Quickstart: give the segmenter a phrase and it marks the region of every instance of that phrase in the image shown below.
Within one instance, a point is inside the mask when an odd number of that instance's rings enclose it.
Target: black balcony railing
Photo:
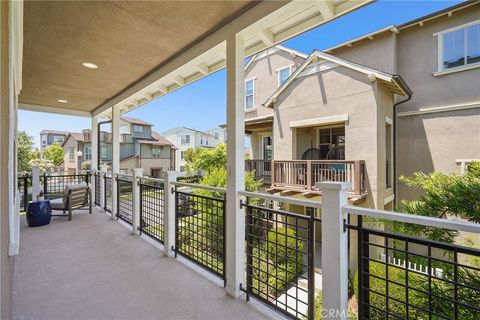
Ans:
[[[89,173],[82,174],[64,175],[60,175],[50,174],[44,173],[43,177],[43,192],[46,199],[50,199],[59,198],[63,196],[66,187],[70,185],[79,184],[83,183],[89,185]]]
[[[104,175],[104,210],[108,212],[112,213],[112,177],[110,176]]]
[[[133,213],[133,182],[130,180],[117,177],[116,181],[117,183],[117,219],[120,219],[132,225]]]
[[[22,211],[26,211],[27,209],[28,202],[32,200],[32,195],[30,191],[32,186],[32,177],[29,173],[26,173],[19,175],[17,179],[17,189],[20,191],[21,195],[21,202],[20,206]]]
[[[364,227],[361,216],[358,225],[348,227],[358,231],[358,283],[359,319],[477,319],[480,314],[480,250],[452,244],[445,243]]]
[[[159,242],[164,243],[165,213],[165,191],[163,183],[147,181],[142,181],[139,186],[140,190],[140,231],[148,235]]]
[[[100,206],[100,185],[101,183],[100,178],[100,174],[99,172],[95,172],[94,174],[95,180],[94,189],[95,195],[95,199],[94,203],[96,206]]]
[[[247,299],[251,296],[256,298],[291,318],[300,319],[314,319],[315,289],[315,223],[321,221],[315,218],[313,209],[308,215],[298,214],[251,204],[242,204],[246,209],[246,287]]]
[[[217,275],[224,280],[225,278],[225,199],[175,190],[175,223],[176,227],[175,248],[175,255],[180,254],[185,257]]]

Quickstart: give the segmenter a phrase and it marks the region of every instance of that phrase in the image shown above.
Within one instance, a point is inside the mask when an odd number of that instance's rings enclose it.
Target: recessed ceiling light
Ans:
[[[93,69],[97,69],[99,67],[96,64],[88,62],[83,62],[82,65],[87,68]]]
[[[60,99],[56,100],[61,103],[66,103],[69,101],[61,99]]]

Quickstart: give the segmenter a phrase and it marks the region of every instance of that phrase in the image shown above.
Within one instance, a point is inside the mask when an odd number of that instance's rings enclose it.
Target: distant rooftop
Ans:
[[[144,125],[153,126],[152,124],[140,119],[136,118],[129,117],[123,116],[121,116],[121,119],[125,121],[130,123]]]

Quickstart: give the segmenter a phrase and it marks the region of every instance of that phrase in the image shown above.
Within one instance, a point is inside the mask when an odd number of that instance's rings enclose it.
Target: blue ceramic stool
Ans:
[[[51,206],[49,200],[42,200],[44,201],[30,202],[28,204],[26,216],[26,219],[29,227],[34,227],[46,225],[50,224],[51,218]]]

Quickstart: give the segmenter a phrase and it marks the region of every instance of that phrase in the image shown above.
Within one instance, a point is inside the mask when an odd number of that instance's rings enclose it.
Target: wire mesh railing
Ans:
[[[69,175],[62,174],[58,175],[54,174],[50,175],[51,174],[44,173],[42,178],[43,182],[43,191],[45,199],[51,199],[63,197],[66,187],[75,184],[85,184],[89,185],[89,173],[81,174],[73,174]]]
[[[315,283],[315,220],[314,209],[308,215],[272,209],[269,202],[260,204],[249,199],[247,203],[241,203],[245,207],[246,221],[246,285],[245,289],[248,300],[251,296],[272,307],[290,318],[301,319],[314,319]]]
[[[165,225],[165,189],[163,183],[149,180],[140,180],[139,186],[140,202],[140,232],[148,235],[159,242],[164,243]]]
[[[187,191],[174,190],[175,194],[175,255],[180,254],[195,263],[210,271],[225,280],[225,205],[226,201],[223,197],[204,195]],[[196,192],[203,192],[206,194],[215,194],[215,192],[211,192],[205,190]]]
[[[95,172],[94,175],[94,190],[95,198],[94,205],[99,206],[100,206],[101,187],[101,183],[100,179],[101,175],[100,172]]]
[[[117,219],[120,219],[130,224],[134,223],[133,222],[133,183],[131,179],[116,177],[117,187]]]
[[[20,193],[21,200],[20,207],[22,211],[27,211],[27,208],[28,202],[32,200],[31,187],[32,189],[32,177],[29,173],[25,173],[23,174],[19,174],[17,178],[17,188]]]

